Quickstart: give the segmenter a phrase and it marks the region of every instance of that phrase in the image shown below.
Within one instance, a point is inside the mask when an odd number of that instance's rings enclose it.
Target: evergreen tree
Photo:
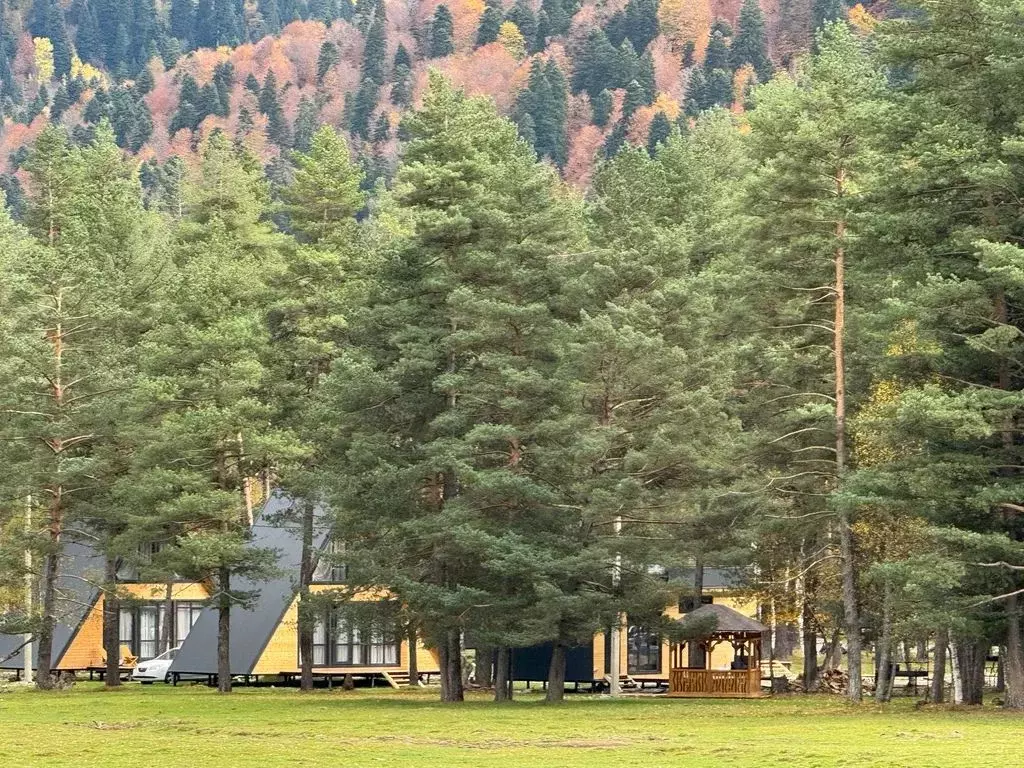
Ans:
[[[656,154],[658,147],[665,143],[671,134],[671,124],[664,112],[659,111],[654,117],[651,122],[648,132],[647,150],[652,157]]]
[[[386,114],[381,113],[378,117],[373,128],[371,136],[371,140],[375,145],[390,140],[391,130],[390,122]]]
[[[118,444],[135,426],[128,406],[138,384],[138,334],[148,326],[147,314],[170,266],[155,220],[143,214],[133,163],[116,148],[108,126],[96,129],[96,144],[83,148],[71,147],[63,130],[52,126],[41,134],[25,167],[32,179],[32,195],[25,219],[27,231],[13,228],[5,212],[0,212],[0,251],[5,278],[1,289],[0,377],[5,383],[0,399],[7,416],[1,423],[3,458],[11,470],[0,482],[9,498],[34,499],[33,520],[39,523],[32,536],[41,543],[40,610],[36,635],[39,649],[37,685],[52,688],[54,628],[70,607],[58,586],[65,543],[92,530],[90,542],[109,556],[107,536],[95,536],[116,511],[110,492],[123,473]]]
[[[275,112],[279,112],[281,109],[278,97],[278,86],[275,72],[271,69],[267,74],[259,93],[258,106],[260,113],[268,116]]]
[[[757,109],[750,113],[753,156],[758,166],[750,181],[748,209],[756,216],[756,236],[766,238],[759,247],[758,273],[766,275],[759,287],[775,295],[767,325],[778,330],[777,344],[806,349],[789,371],[773,365],[776,392],[822,392],[805,400],[828,398],[829,408],[796,407],[782,410],[775,428],[789,451],[801,449],[809,457],[827,460],[820,472],[797,476],[782,490],[800,491],[823,503],[830,488],[843,494],[846,473],[852,459],[848,446],[847,410],[856,402],[855,377],[847,372],[849,335],[845,319],[869,308],[872,275],[865,241],[857,235],[865,222],[858,209],[859,199],[870,189],[879,169],[869,139],[884,89],[884,79],[865,56],[860,43],[843,24],[828,27],[820,55],[811,60],[797,81],[770,82],[759,91]],[[861,679],[861,603],[851,508],[839,502],[832,523],[839,544],[842,605],[851,679]],[[860,306],[847,303],[847,282],[859,284]],[[850,686],[848,697],[860,700],[861,686]],[[826,172],[830,183],[821,183]]]
[[[813,0],[812,5],[812,30],[815,31],[819,30],[831,22],[842,19],[843,17],[843,7],[842,0]]]
[[[592,101],[592,121],[594,125],[602,128],[606,126],[612,112],[614,105],[613,94],[608,90],[604,88]]]
[[[636,110],[643,106],[647,103],[647,95],[643,87],[635,79],[627,86],[622,108],[622,122],[627,123],[632,117]]]
[[[283,271],[281,240],[261,221],[266,208],[266,190],[253,162],[241,156],[224,135],[216,131],[203,148],[201,171],[186,193],[188,215],[178,228],[177,275],[161,308],[161,322],[144,336],[142,369],[151,383],[148,415],[152,428],[138,457],[138,484],[146,486],[150,499],[168,514],[191,520],[189,533],[179,537],[170,560],[177,573],[213,583],[218,616],[218,690],[231,691],[229,640],[232,607],[247,606],[256,596],[233,587],[238,576],[258,581],[272,573],[275,553],[248,545],[254,511],[247,503],[251,481],[271,465],[285,470],[300,451],[290,434],[269,424],[272,409],[262,396],[268,379],[267,361],[270,342],[264,309],[272,299],[271,285]]]
[[[591,31],[573,58],[574,63],[572,85],[574,94],[585,90],[592,100],[603,90],[621,87],[619,80],[619,53],[612,45],[603,31],[598,29]]]
[[[314,101],[304,96],[300,101],[293,131],[295,149],[301,152],[308,152],[317,126],[319,111]]]
[[[658,0],[629,0],[625,9],[624,27],[625,37],[629,39],[635,50],[643,52],[659,33],[658,8]]]
[[[626,38],[619,48],[614,77],[613,81],[616,87],[627,87],[630,82],[634,81],[637,77],[639,66],[639,60],[636,51],[630,41]]]
[[[572,18],[572,14],[565,6],[564,0],[541,0],[541,10],[546,14],[548,22],[549,34],[553,36],[560,36],[568,33]]]
[[[90,6],[85,6],[76,31],[75,40],[76,53],[84,61],[98,63],[104,61],[104,50],[100,32],[95,14]]]
[[[485,45],[496,41],[497,39],[500,27],[504,19],[501,8],[493,3],[488,3],[481,16],[475,43],[477,47]]]
[[[308,7],[308,18],[318,20],[328,24],[336,18],[339,13],[334,0],[309,0]]]
[[[515,111],[515,119],[521,135],[531,144],[541,158],[549,158],[560,168],[566,160],[567,144],[566,136],[567,96],[566,80],[553,60],[545,64],[538,58],[532,63],[527,88],[518,96]]]
[[[368,140],[370,132],[370,119],[377,105],[379,88],[378,84],[368,79],[364,79],[361,84],[350,104],[348,120],[348,127],[351,134]]]
[[[258,0],[257,7],[265,34],[275,35],[282,28],[282,19],[280,14],[277,0]]]
[[[393,63],[393,68],[404,67],[409,71],[411,71],[413,67],[412,59],[404,44],[399,43],[394,56]]]
[[[59,122],[61,117],[72,104],[71,100],[63,82],[54,93],[50,107],[50,117],[53,122]]]
[[[446,5],[442,4],[437,7],[431,23],[428,54],[430,58],[441,58],[454,53],[454,25],[451,13]]]
[[[646,98],[645,104],[649,104],[653,103],[657,95],[657,89],[655,77],[653,58],[650,51],[646,50],[640,59],[638,65],[635,79],[643,90]]]
[[[366,198],[360,189],[361,173],[351,162],[345,140],[331,128],[323,127],[313,136],[308,152],[295,155],[297,168],[291,183],[282,189],[283,207],[289,228],[303,244],[288,258],[287,269],[278,284],[276,301],[270,314],[271,339],[274,346],[273,399],[278,405],[278,420],[305,441],[305,460],[282,480],[291,491],[310,501],[322,493],[317,471],[320,460],[317,437],[323,433],[321,389],[336,359],[347,346],[346,319],[363,297],[355,264],[366,252],[357,244],[359,233],[355,218]],[[313,533],[317,525],[314,504],[306,502],[298,510],[304,537],[300,578],[299,645],[303,689],[312,688],[314,611],[305,609],[317,606],[316,596],[311,594]]]
[[[325,41],[321,46],[318,56],[317,67],[317,80],[318,84],[322,84],[326,74],[339,64],[341,60],[340,54],[336,45],[329,41]]]
[[[386,56],[387,52],[386,33],[386,21],[382,5],[376,11],[368,27],[361,71],[362,79],[371,81],[379,86],[387,82],[386,75]]]
[[[397,65],[393,72],[393,84],[390,93],[390,101],[397,106],[402,107],[407,107],[411,106],[412,100],[412,78],[410,69],[403,65]]]
[[[714,70],[729,70],[729,48],[727,44],[725,35],[719,29],[712,32],[705,55],[705,60],[703,65],[705,74],[709,76]]]
[[[340,527],[354,542],[350,556],[386,583],[439,651],[443,701],[462,700],[461,633],[468,624],[489,640],[532,639],[523,625],[545,622],[532,636],[552,637],[558,632],[537,613],[523,614],[540,600],[525,572],[539,565],[544,541],[558,541],[568,520],[556,506],[561,463],[553,446],[561,439],[571,440],[562,416],[569,397],[551,376],[560,327],[551,302],[559,286],[553,257],[579,245],[579,220],[552,171],[537,165],[531,151],[486,100],[466,98],[435,76],[421,112],[415,116],[399,182],[401,206],[415,221],[415,235],[381,276],[374,309],[356,331],[367,342],[332,370],[331,410],[340,417],[341,432],[331,451],[345,472],[330,472]],[[371,418],[365,407],[385,394],[386,406]],[[383,537],[374,534],[385,529],[399,534]],[[553,584],[554,572],[540,578]]]
[[[729,52],[732,69],[736,70],[748,63],[753,66],[759,82],[765,83],[772,76],[772,66],[767,54],[767,41],[764,20],[758,0],[745,0],[740,12],[737,33],[730,46]]]
[[[528,46],[532,46],[537,37],[537,22],[536,17],[529,3],[525,0],[516,0],[515,4],[510,8],[505,17],[505,20],[513,23],[517,28],[527,42]]]

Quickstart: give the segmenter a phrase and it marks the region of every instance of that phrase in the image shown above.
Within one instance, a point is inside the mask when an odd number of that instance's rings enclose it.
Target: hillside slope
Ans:
[[[420,98],[429,68],[437,68],[470,92],[492,96],[502,111],[511,115],[542,156],[549,157],[570,181],[585,185],[597,156],[614,153],[623,142],[655,145],[684,116],[717,104],[741,108],[748,88],[808,48],[815,25],[844,12],[833,0],[693,0],[520,0],[502,6],[501,0],[342,0],[77,0],[66,5],[57,0],[0,0],[0,169],[9,197],[17,198],[17,173],[27,145],[49,121],[60,121],[82,139],[103,118],[111,120],[120,145],[147,160],[148,180],[159,178],[162,164],[176,156],[188,158],[198,143],[217,128],[230,133],[268,164],[291,148],[305,148],[317,124],[328,123],[348,130],[371,180],[389,171],[396,153],[402,114]]]

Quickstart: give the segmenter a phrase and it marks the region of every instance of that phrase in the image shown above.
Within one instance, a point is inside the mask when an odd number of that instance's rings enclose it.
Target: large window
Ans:
[[[313,651],[313,666],[332,667],[355,666],[394,666],[399,664],[399,642],[397,630],[391,622],[376,620],[360,624],[336,610],[330,610],[314,626]]]
[[[128,607],[120,609],[120,625],[119,640],[120,644],[129,648],[132,654],[141,659],[152,658],[159,654],[162,645],[161,636],[164,626],[165,604],[161,602]],[[203,603],[195,601],[172,601],[173,618],[170,643],[172,647],[183,642],[198,618],[203,608]]]
[[[344,542],[337,541],[332,539],[320,554],[312,579],[313,583],[331,583],[338,584],[345,583],[348,577],[347,566],[342,560],[345,550]]]
[[[627,632],[627,669],[629,674],[656,674],[661,672],[661,655],[662,639],[660,634],[650,631],[643,626],[635,625],[629,625]]]

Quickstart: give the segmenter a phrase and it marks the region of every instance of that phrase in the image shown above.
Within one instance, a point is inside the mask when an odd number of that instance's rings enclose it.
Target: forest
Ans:
[[[27,56],[6,25],[0,36],[6,147],[14,148],[0,223],[0,538],[0,632],[33,632],[40,646],[39,687],[48,688],[63,549],[84,540],[107,560],[102,589],[116,609],[121,562],[208,582],[224,628],[253,598],[236,584],[273,574],[273,553],[248,546],[253,509],[272,492],[294,496],[305,537],[300,585],[308,586],[314,526],[331,529],[353,588],[383,590],[404,630],[421,632],[440,653],[443,701],[462,700],[462,645],[467,633],[496,649],[553,643],[552,681],[564,679],[558,655],[625,613],[656,627],[678,569],[741,568],[780,656],[802,644],[807,691],[825,667],[817,642],[825,637],[856,682],[869,650],[882,670],[905,643],[934,649],[934,665],[955,670],[959,702],[981,704],[988,650],[1000,646],[1007,709],[1024,709],[1020,595],[1024,558],[1024,464],[1021,460],[1024,142],[1024,9],[1019,0],[914,0],[876,16],[860,7],[824,12],[806,52],[767,59],[764,45],[739,46],[745,31],[764,24],[754,2],[744,5],[737,28],[710,21],[707,45],[690,45],[684,104],[676,112],[637,75],[627,82],[600,52],[634,51],[640,74],[666,7],[633,0],[570,59],[536,55],[515,98],[478,94],[450,70],[422,64],[465,46],[465,17],[439,4],[426,37],[395,62],[365,54],[344,121],[307,111],[302,130],[288,126],[274,69],[260,82],[222,53],[252,48],[233,2],[171,3],[167,21],[148,23],[136,3],[132,30],[100,20],[104,5],[46,0],[29,8],[37,96],[18,83]],[[181,98],[173,116],[185,143],[153,147],[169,129],[123,118],[171,82],[166,72],[145,83],[151,55],[210,66],[210,81],[180,73]],[[568,173],[564,94],[589,102],[606,151],[587,158],[585,175]],[[387,50],[383,5],[312,12],[300,24],[341,31],[365,25],[367,49]],[[548,38],[486,6],[478,26],[526,56]],[[310,57],[325,84],[346,58],[316,43]],[[294,11],[260,0],[261,22],[273,33]],[[539,16],[554,30],[584,14],[549,5]],[[376,105],[388,82],[404,107],[398,120]],[[105,636],[117,648],[117,610],[104,610]],[[21,598],[27,575],[39,599],[27,613]],[[256,128],[272,142],[276,120],[283,138],[269,157]],[[98,43],[93,28],[118,31],[116,45]],[[884,675],[871,694],[883,702],[892,693]],[[631,133],[647,108],[649,136]]]

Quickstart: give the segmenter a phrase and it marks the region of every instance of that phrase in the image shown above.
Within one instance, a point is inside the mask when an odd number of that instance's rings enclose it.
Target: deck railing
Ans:
[[[669,695],[692,696],[761,696],[760,672],[757,668],[745,670],[716,670],[685,668],[670,669]]]

